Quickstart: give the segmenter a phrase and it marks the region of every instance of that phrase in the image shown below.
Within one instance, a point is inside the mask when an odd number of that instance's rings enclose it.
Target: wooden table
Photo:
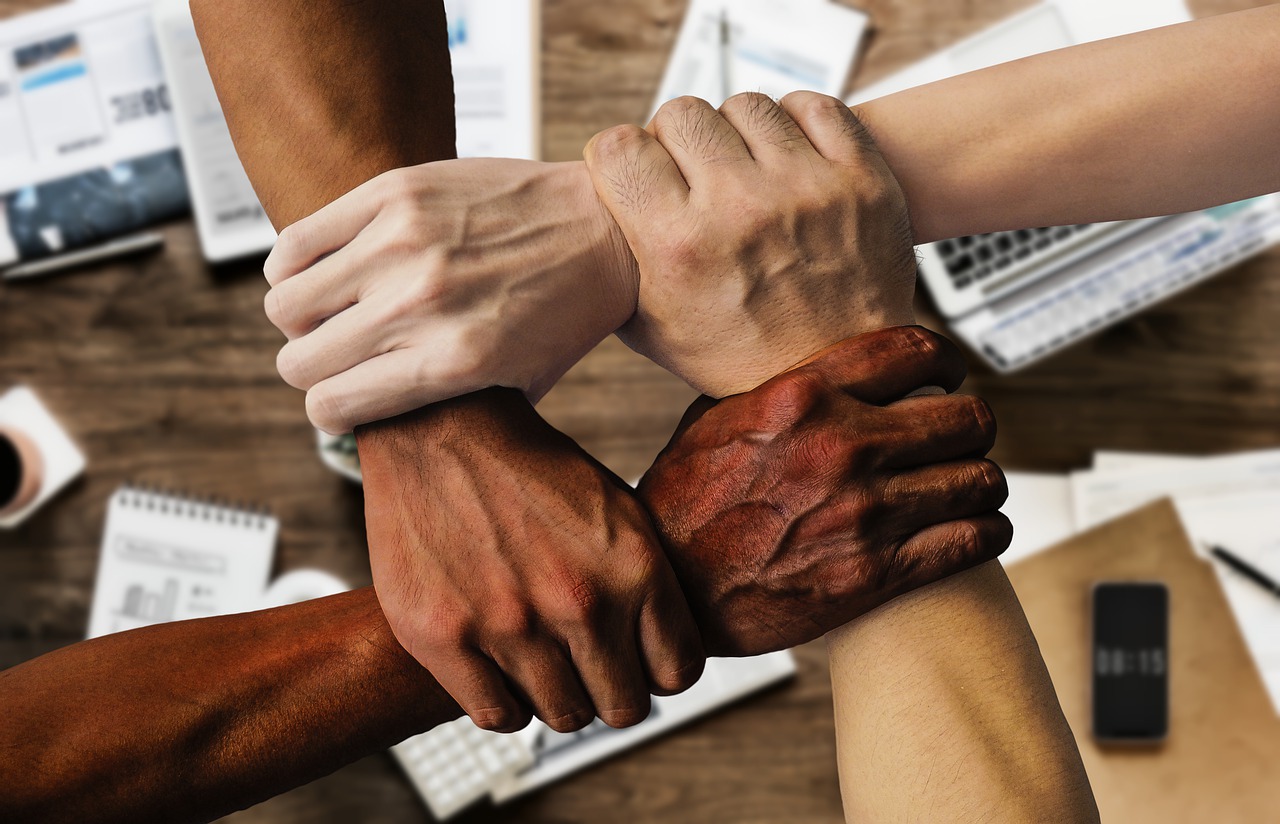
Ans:
[[[167,227],[165,252],[26,284],[0,286],[0,388],[17,382],[32,385],[88,452],[89,473],[18,532],[0,533],[0,669],[83,638],[107,497],[126,480],[269,504],[282,521],[277,570],[321,566],[358,585],[369,583],[360,492],[319,465],[300,394],[281,383],[273,366],[280,338],[260,311],[265,288],[257,262],[211,271],[201,260],[192,225],[186,221]],[[1002,423],[995,457],[1008,467],[1053,470],[1084,466],[1095,448],[1205,453],[1273,446],[1280,440],[1280,255],[1273,251],[1011,378],[975,367],[967,389],[990,399]],[[798,650],[801,672],[795,681],[505,808],[477,808],[459,821],[582,822],[832,822],[841,820],[825,659],[819,644]],[[572,160],[597,129],[645,117],[679,24],[685,0],[544,0],[544,135],[546,160]],[[611,339],[575,367],[541,405],[543,413],[624,477],[638,476],[663,444],[693,392]],[[232,818],[237,821],[421,821],[429,817],[389,756],[379,754]],[[875,79],[1029,4],[1022,0],[858,0],[876,23],[857,82]],[[1250,0],[1200,0],[1192,6],[1202,16],[1261,4]],[[0,0],[0,17],[38,7],[42,0]]]

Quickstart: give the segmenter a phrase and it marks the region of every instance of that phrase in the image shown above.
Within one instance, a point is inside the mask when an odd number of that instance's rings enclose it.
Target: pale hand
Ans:
[[[534,403],[578,360],[633,315],[638,287],[633,260],[617,227],[596,196],[582,164],[465,158],[400,169],[379,176],[284,230],[264,269],[272,288],[264,301],[268,317],[290,339],[278,356],[279,371],[288,383],[307,392],[307,414],[316,427],[335,434],[489,386],[516,388]]]
[[[717,397],[742,392],[799,363],[814,352],[860,332],[913,322],[915,263],[909,218],[902,192],[860,123],[841,101],[811,92],[796,92],[777,103],[759,93],[734,96],[717,111],[697,98],[680,98],[662,106],[647,131],[633,126],[617,126],[594,137],[584,153],[598,194],[620,226],[639,265],[641,280],[637,314],[618,334],[626,343],[705,393]]]

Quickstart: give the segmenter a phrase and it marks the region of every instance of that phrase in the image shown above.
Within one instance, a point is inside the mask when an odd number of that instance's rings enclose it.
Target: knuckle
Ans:
[[[264,297],[263,306],[266,317],[277,329],[284,331],[289,316],[287,309],[282,286],[275,286],[268,291]]]
[[[907,343],[921,358],[929,360],[937,360],[945,354],[945,349],[942,337],[932,331],[920,326],[905,327],[902,333],[906,339]]]
[[[589,725],[596,718],[593,709],[577,708],[566,712],[559,712],[549,713],[542,719],[550,728],[559,733],[570,733],[579,731]]]
[[[305,358],[300,354],[296,345],[292,342],[283,346],[277,354],[276,363],[277,372],[286,383],[293,387],[304,391],[311,388],[310,384],[305,378],[308,364]]]
[[[721,107],[721,111],[742,112],[750,112],[775,105],[773,99],[759,92],[747,91],[735,94],[728,98]]]
[[[780,380],[770,383],[765,390],[763,400],[768,416],[777,421],[797,422],[809,416],[820,404],[822,396],[822,389],[806,370],[798,370],[783,376]]]
[[[345,405],[341,397],[323,385],[318,385],[308,390],[305,403],[307,416],[313,426],[331,435],[338,435],[351,431],[356,422],[348,420],[345,411]]]
[[[605,609],[607,600],[605,596],[593,582],[581,579],[571,580],[565,582],[556,606],[556,620],[564,625],[582,628],[594,628]]]
[[[982,535],[976,523],[970,520],[956,522],[952,540],[952,549],[956,556],[964,558],[970,558],[979,554],[982,546]]]
[[[968,396],[970,408],[975,425],[983,436],[988,440],[993,439],[996,433],[996,421],[994,413],[988,402],[981,398],[974,396]]]
[[[512,646],[524,643],[536,633],[538,624],[536,617],[528,604],[521,602],[512,602],[492,608],[485,623],[484,633],[494,645]]]
[[[507,733],[518,731],[528,725],[532,715],[528,712],[499,706],[500,707],[482,707],[469,710],[468,715],[475,724],[482,729],[494,732]]]
[[[979,463],[980,481],[981,485],[988,491],[992,498],[992,505],[997,508],[1007,501],[1009,493],[1007,480],[1001,468],[992,461],[986,460]]]
[[[702,111],[707,104],[702,99],[689,95],[682,95],[666,102],[658,109],[657,116],[668,121],[681,122]]]
[[[812,91],[803,90],[790,93],[783,98],[783,102],[787,109],[794,111],[799,117],[806,119],[823,117],[838,114],[843,117],[843,110],[847,110],[846,106],[835,98]]]
[[[608,128],[596,134],[591,143],[591,154],[594,162],[610,165],[630,156],[643,142],[645,134],[644,130],[634,124],[624,124]]]
[[[620,729],[637,725],[647,718],[651,709],[651,703],[648,696],[643,696],[623,705],[606,709],[601,709],[598,714],[601,721],[611,728]]]
[[[665,694],[677,694],[685,691],[698,682],[705,668],[705,657],[697,656],[662,672],[656,672],[652,673],[653,685]]]
[[[881,502],[876,496],[864,489],[857,489],[850,493],[843,509],[843,520],[849,530],[854,534],[860,536],[866,536],[873,532],[880,520]]]

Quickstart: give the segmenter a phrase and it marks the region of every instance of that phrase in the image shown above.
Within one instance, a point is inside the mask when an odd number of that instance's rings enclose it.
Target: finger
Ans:
[[[936,386],[952,392],[963,382],[967,369],[963,354],[950,340],[920,326],[899,326],[874,331],[841,342],[819,353],[798,369],[812,370],[829,383],[864,402],[881,405],[895,401],[923,387]],[[786,372],[774,380],[786,380]]]
[[[996,464],[988,460],[965,460],[946,463],[900,472],[887,479],[882,488],[881,501],[890,518],[908,535],[931,525],[976,516],[999,509],[1008,498],[1008,487],[1004,474]]]
[[[690,188],[712,187],[721,183],[725,161],[750,162],[752,157],[741,135],[717,110],[704,100],[686,96],[669,101],[660,108],[649,125],[649,129],[660,144],[671,156]]]
[[[647,673],[651,691],[657,695],[670,695],[682,692],[696,683],[702,674],[706,659],[701,636],[685,598],[672,572],[664,570],[661,578],[642,607],[637,628],[641,653],[641,661]]]
[[[835,162],[850,164],[864,160],[868,153],[877,151],[867,129],[846,104],[836,98],[811,91],[797,91],[784,96],[780,102],[781,108],[786,111],[814,149],[824,157]]]
[[[640,723],[649,715],[650,699],[648,679],[640,660],[634,632],[622,621],[615,621],[611,628],[613,632],[589,632],[569,643],[572,660],[595,708],[596,715],[606,724],[615,728],[624,728]]]
[[[636,220],[651,214],[666,216],[676,212],[686,204],[689,194],[688,185],[670,154],[651,134],[636,126],[618,126],[601,132],[592,138],[584,150],[584,157],[597,194],[634,245],[636,239],[632,233]]]
[[[496,732],[514,732],[527,726],[532,716],[532,709],[518,698],[496,664],[477,650],[466,653],[432,655],[429,668],[432,675],[478,727]]]
[[[596,714],[595,707],[584,688],[566,651],[557,643],[550,640],[531,640],[526,638],[520,640],[517,649],[490,650],[491,655],[533,709],[535,715],[557,732],[574,732],[590,724]]]
[[[889,580],[900,582],[896,589],[899,594],[994,559],[1007,549],[1013,537],[1013,526],[1006,516],[996,511],[973,517],[934,525],[918,532],[900,546],[894,558],[892,571]]]
[[[356,304],[332,317],[309,333],[292,339],[282,347],[277,357],[277,369],[286,383],[298,389],[307,390],[320,381],[341,373],[366,360],[386,352],[383,343],[389,331],[371,302],[361,302]]]
[[[817,153],[802,130],[782,107],[770,97],[756,92],[736,94],[727,100],[720,108],[720,113],[737,131],[752,157],[763,163]]]
[[[908,398],[885,407],[895,418],[895,424],[883,434],[882,454],[884,467],[904,469],[924,466],[961,459],[983,457],[994,445],[996,434],[995,418],[988,404],[980,398],[964,395],[933,395]]]
[[[308,418],[315,427],[330,434],[345,434],[357,426],[387,419],[442,401],[468,394],[495,385],[494,381],[451,362],[446,350],[441,350],[428,369],[422,360],[429,355],[424,347],[395,350],[372,357],[315,384],[308,391],[306,405]]]
[[[385,202],[385,193],[395,185],[398,169],[373,178],[323,207],[315,213],[284,228],[278,238],[264,265],[264,273],[269,283],[274,286],[306,270],[322,257],[343,247],[356,237],[379,213]]]
[[[337,251],[294,276],[284,280],[271,288],[263,302],[268,319],[290,340],[307,334],[325,320],[347,309],[357,302],[361,277],[367,267],[358,264],[359,251],[354,243]]]

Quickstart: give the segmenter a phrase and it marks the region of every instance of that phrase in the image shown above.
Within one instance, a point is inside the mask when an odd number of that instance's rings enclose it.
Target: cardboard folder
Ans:
[[[1280,724],[1212,569],[1194,551],[1172,504],[1167,499],[1080,535],[1007,569],[1037,638],[1065,714],[1077,740],[1104,822],[1280,822]],[[1093,583],[1106,580],[1164,581],[1170,591],[1170,718],[1168,739],[1160,746],[1098,746],[1091,734],[1090,600]]]

